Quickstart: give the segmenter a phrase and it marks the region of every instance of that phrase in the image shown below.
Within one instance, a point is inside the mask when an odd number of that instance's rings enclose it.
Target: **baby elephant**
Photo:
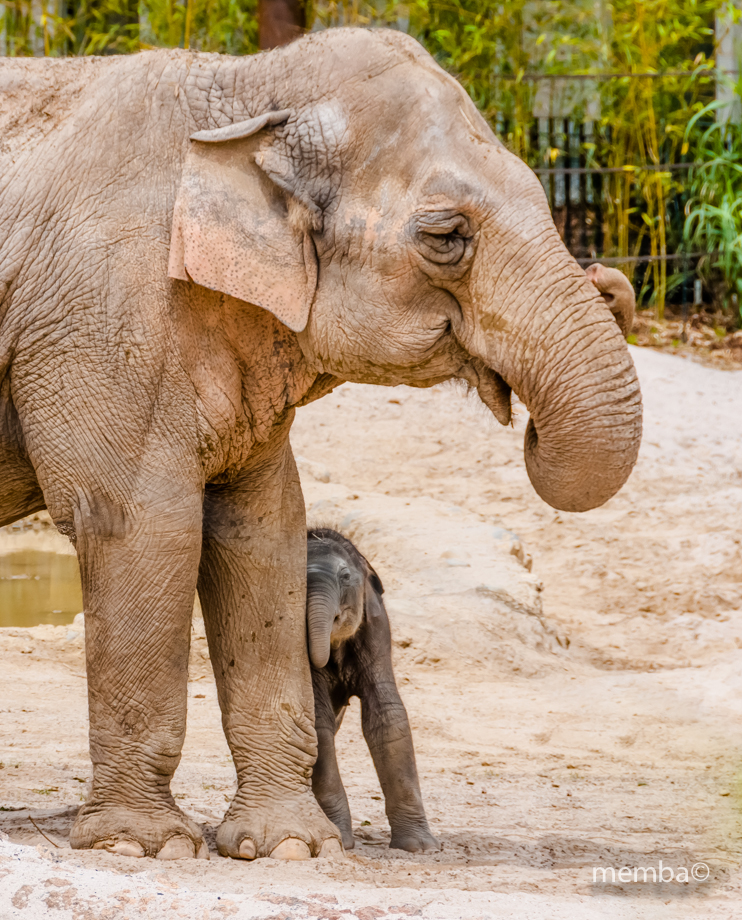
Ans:
[[[325,813],[341,831],[344,848],[354,847],[350,810],[338,769],[334,739],[352,695],[361,699],[363,732],[385,797],[386,813],[392,830],[391,847],[417,852],[440,849],[429,829],[422,802],[410,727],[405,708],[398,693],[392,668],[390,626],[382,599],[383,587],[374,569],[349,540],[331,529],[308,530],[307,610],[308,638],[314,692],[318,755],[313,775],[313,792]]]

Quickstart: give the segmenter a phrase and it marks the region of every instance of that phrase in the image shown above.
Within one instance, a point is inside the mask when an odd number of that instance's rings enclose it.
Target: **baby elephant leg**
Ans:
[[[411,731],[406,711],[392,678],[391,682],[376,683],[365,691],[362,698],[362,723],[364,735],[372,757],[385,799],[386,811],[392,832],[391,847],[416,852],[439,850],[439,844],[430,831],[425,813],[420,790]]]
[[[312,787],[315,797],[325,814],[340,831],[344,848],[348,850],[354,847],[351,816],[347,796],[341,779],[337,762],[335,746],[336,717],[332,706],[326,674],[320,670],[312,668],[312,677],[315,700],[315,722],[318,744],[318,754],[312,777]]]

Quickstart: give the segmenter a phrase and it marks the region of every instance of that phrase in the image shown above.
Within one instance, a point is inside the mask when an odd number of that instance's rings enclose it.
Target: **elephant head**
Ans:
[[[267,308],[295,333],[307,362],[318,372],[349,381],[427,386],[456,377],[473,386],[501,424],[509,423],[512,389],[531,412],[524,443],[527,469],[536,491],[555,508],[577,512],[601,505],[621,487],[635,463],[641,435],[641,400],[637,377],[622,334],[629,307],[619,309],[620,329],[611,312],[619,298],[631,296],[617,272],[593,270],[594,285],[566,250],[553,223],[543,189],[533,172],[499,142],[462,88],[414,40],[397,32],[344,29],[313,35],[257,59],[265,86],[246,104],[252,118],[198,131],[191,138],[175,209],[169,273]]]
[[[360,627],[365,613],[372,617],[376,614],[383,587],[377,574],[352,543],[333,530],[319,528],[308,531],[307,554],[307,630],[310,659],[315,667],[322,668],[327,665],[331,650],[353,636]]]

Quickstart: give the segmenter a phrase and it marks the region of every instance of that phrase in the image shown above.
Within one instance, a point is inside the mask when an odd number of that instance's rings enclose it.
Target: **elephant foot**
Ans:
[[[427,826],[423,827],[413,827],[407,826],[403,828],[392,829],[390,848],[401,849],[413,853],[421,853],[439,851],[440,845],[436,838],[431,834]]]
[[[119,855],[138,858],[148,856],[163,860],[189,858],[209,859],[209,851],[198,825],[176,809],[154,811],[148,814],[119,806],[109,806],[94,802],[87,802],[81,809],[73,826],[70,838],[72,849],[100,849]]]
[[[220,855],[248,860],[268,856],[276,859],[301,860],[313,857],[332,858],[343,858],[343,849],[339,832],[324,814],[309,790],[278,802],[271,802],[261,805],[253,800],[248,806],[233,802],[223,822],[217,830],[217,845]]]

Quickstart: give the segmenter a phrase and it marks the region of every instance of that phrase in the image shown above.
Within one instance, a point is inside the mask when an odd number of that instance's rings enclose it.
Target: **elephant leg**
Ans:
[[[312,690],[306,642],[306,538],[304,504],[286,429],[278,441],[263,445],[237,480],[225,485],[207,487],[204,505],[204,536],[198,586],[225,730],[237,773],[238,789],[216,836],[221,855],[251,859],[271,855],[280,858],[304,858],[341,852],[338,832],[321,811],[311,791],[311,774],[317,751]]]
[[[124,501],[99,487],[76,490],[70,501],[86,611],[86,654],[93,781],[91,795],[80,811],[71,832],[72,848],[97,848],[132,856],[155,856],[162,859],[209,855],[199,827],[178,809],[170,791],[171,778],[179,762],[185,732],[190,624],[201,541],[201,489],[160,481],[153,489],[154,474],[150,472],[148,493],[136,492]]]
[[[32,464],[11,450],[7,451],[0,443],[0,527],[10,524],[26,516],[42,510],[46,507],[44,497],[39,485]]]
[[[315,796],[325,814],[341,832],[343,846],[346,850],[354,848],[351,814],[347,797],[338,768],[335,746],[336,717],[331,700],[325,672],[312,667],[312,678],[315,702],[315,721],[318,743],[318,753],[312,776],[312,788]]]
[[[0,526],[5,526],[25,516],[45,508],[45,500],[37,479],[34,468],[25,452],[22,432],[16,411],[11,399],[9,379],[6,377],[0,387]]]
[[[390,846],[412,852],[439,850],[439,844],[430,831],[424,810],[417,772],[412,736],[406,711],[393,679],[375,683],[364,689],[361,696],[363,733],[371,754],[385,799],[385,806],[392,833]]]

